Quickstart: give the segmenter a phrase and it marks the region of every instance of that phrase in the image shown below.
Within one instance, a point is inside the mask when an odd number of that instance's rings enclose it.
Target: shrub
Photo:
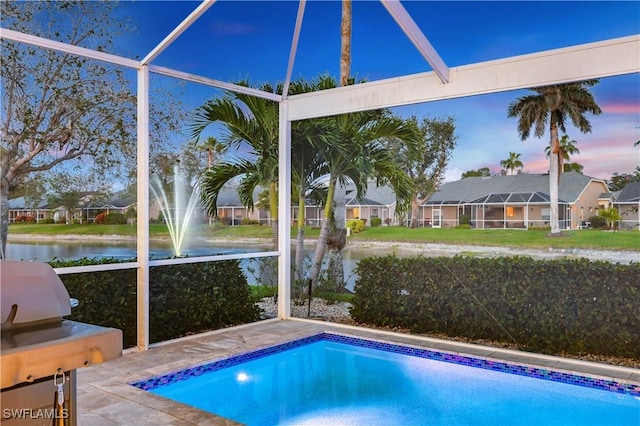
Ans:
[[[113,225],[126,224],[127,222],[124,214],[120,213],[114,213],[116,212],[112,213],[108,213],[105,217],[105,223],[108,225]]]
[[[455,229],[471,229],[471,225],[469,224],[462,224],[455,226]]]
[[[351,315],[357,322],[383,326],[408,328],[415,332],[434,332],[454,336],[501,341],[511,341],[511,335],[526,350],[555,354],[564,352],[579,355],[585,353],[640,358],[640,312],[634,302],[640,293],[640,264],[634,263],[628,265],[584,259],[535,260],[529,257],[477,258],[472,257],[402,258],[387,256],[360,260],[357,267],[358,277]]]
[[[241,225],[258,225],[261,223],[257,220],[256,220],[248,218],[243,218],[241,221]]]
[[[591,227],[595,229],[600,229],[604,228],[607,224],[607,220],[605,217],[601,216],[594,216],[588,219],[591,224]]]
[[[346,224],[347,228],[349,228],[350,229],[352,233],[358,233],[364,230],[365,226],[365,221],[361,219],[349,219]]]
[[[529,225],[528,230],[537,231],[550,231],[552,227],[548,226],[530,226]]]
[[[39,221],[41,222],[39,223],[44,224],[54,224],[55,222],[53,218],[46,218]]]
[[[152,267],[150,271],[150,342],[158,342],[208,330],[255,321],[259,318],[259,308],[254,304],[246,278],[236,260]],[[79,306],[73,309],[69,319],[104,326],[118,328],[123,331],[123,344],[125,348],[136,346],[136,269],[119,270],[73,274],[64,274],[60,276],[71,297],[77,298],[80,302]],[[85,259],[69,261],[56,260],[49,262],[53,267],[63,267],[123,262],[112,259]]]
[[[376,227],[381,226],[382,223],[382,219],[378,217],[372,217],[370,226],[372,227]]]
[[[459,218],[459,225],[469,225],[469,228],[459,228],[462,229],[469,229],[471,224],[471,216],[467,214],[461,214]]]
[[[30,224],[35,223],[36,221],[34,217],[30,215],[20,215],[15,218],[15,223]]]
[[[106,212],[102,212],[95,216],[95,223],[100,224],[106,224],[106,217],[107,213]]]

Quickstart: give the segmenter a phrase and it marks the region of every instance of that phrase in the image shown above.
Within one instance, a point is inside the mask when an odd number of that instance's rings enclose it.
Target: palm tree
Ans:
[[[521,154],[512,152],[509,152],[509,158],[505,160],[501,160],[500,163],[501,167],[509,173],[507,173],[513,176],[515,169],[523,169],[523,164],[520,158]]]
[[[580,152],[576,145],[578,141],[574,140],[570,140],[566,134],[561,137],[559,141],[558,164],[558,171],[560,174],[564,172],[565,166],[565,161],[569,162],[571,155],[579,154]],[[550,146],[546,146],[545,151],[546,157],[549,158],[550,156]]]
[[[566,133],[566,123],[569,118],[575,127],[583,133],[591,132],[591,125],[584,113],[591,113],[598,116],[601,111],[589,89],[591,87],[598,83],[597,79],[578,82],[534,88],[530,89],[537,93],[519,98],[509,105],[507,113],[509,118],[518,118],[518,130],[522,141],[528,138],[533,127],[535,136],[543,137],[548,123],[550,135],[550,174],[549,178],[550,186],[550,213],[551,235],[560,233],[559,225],[558,204],[559,166],[558,157],[560,150],[558,138],[558,128]]]
[[[396,193],[398,212],[406,211],[410,204],[412,193],[411,181],[394,160],[390,152],[379,142],[387,138],[397,138],[411,145],[415,144],[417,137],[414,127],[399,119],[392,116],[385,110],[374,110],[328,117],[321,120],[324,127],[323,144],[316,148],[326,163],[328,171],[328,191],[324,206],[324,216],[315,250],[310,277],[314,285],[317,284],[325,249],[329,243],[329,248],[343,246],[340,241],[334,241],[329,238],[334,208],[334,194],[338,184],[345,185],[351,182],[355,185],[357,198],[364,197],[369,179],[375,178],[378,185],[390,184]],[[342,287],[343,276],[336,276],[336,287]]]
[[[219,159],[224,154],[226,149],[224,145],[218,142],[218,140],[214,137],[209,136],[205,141],[197,146],[199,150],[206,151],[207,153],[207,167],[211,167],[213,165],[214,161]]]
[[[329,247],[329,259],[327,267],[329,280],[335,282],[337,288],[344,280],[344,268],[343,249],[346,244],[346,189],[344,185],[337,185],[334,195],[333,226],[330,227],[330,232],[328,237]],[[340,30],[341,40],[340,63],[340,86],[346,86],[350,83],[351,67],[352,12],[352,0],[342,0],[341,26]]]
[[[219,143],[227,150],[233,147],[247,146],[248,155],[231,159],[225,162],[215,164],[204,173],[201,184],[202,200],[203,207],[210,216],[217,217],[217,204],[219,192],[225,184],[235,178],[240,177],[239,195],[242,202],[248,209],[253,209],[253,193],[259,185],[267,188],[269,195],[269,208],[273,233],[274,247],[277,247],[278,214],[277,206],[278,150],[278,106],[275,102],[241,93],[227,92],[224,97],[207,102],[197,110],[191,128],[191,136],[197,142],[202,133],[210,124],[219,122],[224,124],[228,132]],[[265,83],[260,89],[267,92],[273,92],[273,87]]]
[[[350,75],[351,61],[351,49],[352,27],[352,0],[342,0],[341,29],[341,44],[340,67],[340,85],[344,86],[348,85]]]

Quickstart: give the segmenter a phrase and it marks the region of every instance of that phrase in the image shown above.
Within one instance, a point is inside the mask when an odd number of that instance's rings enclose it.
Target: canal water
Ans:
[[[134,259],[137,255],[135,241],[123,241],[119,240],[101,241],[90,240],[80,241],[64,241],[31,240],[27,241],[10,241],[7,245],[7,260],[34,260],[46,262],[56,259],[67,260],[86,258],[112,258],[120,260]],[[246,253],[256,253],[270,251],[269,245],[252,243],[201,242],[184,250],[184,255],[192,257]],[[359,260],[366,257],[377,256],[382,256],[390,253],[389,249],[370,249],[344,248],[343,253],[346,288],[353,289],[356,280],[355,269]],[[164,259],[173,257],[173,249],[171,243],[167,241],[150,241],[150,259]],[[257,272],[259,269],[260,259],[247,259],[240,262],[250,284],[255,284]],[[313,245],[307,244],[305,251],[306,264],[310,264],[313,254]],[[292,258],[296,251],[292,247]]]

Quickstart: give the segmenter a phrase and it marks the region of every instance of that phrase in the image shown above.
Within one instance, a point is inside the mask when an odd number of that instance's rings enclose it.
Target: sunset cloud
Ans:
[[[600,105],[601,109],[602,109],[603,113],[620,114],[635,114],[640,121],[640,104],[636,103],[619,103],[617,104],[610,104]]]

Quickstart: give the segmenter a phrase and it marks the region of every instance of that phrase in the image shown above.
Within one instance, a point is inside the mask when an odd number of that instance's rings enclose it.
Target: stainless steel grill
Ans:
[[[14,424],[23,426],[49,424],[76,425],[76,393],[75,370],[81,367],[108,361],[122,356],[122,332],[117,329],[107,328],[63,319],[71,313],[71,299],[62,282],[51,266],[45,263],[1,260],[0,265],[0,318],[2,322],[0,353],[0,392],[3,426]],[[57,401],[58,391],[65,398]]]

